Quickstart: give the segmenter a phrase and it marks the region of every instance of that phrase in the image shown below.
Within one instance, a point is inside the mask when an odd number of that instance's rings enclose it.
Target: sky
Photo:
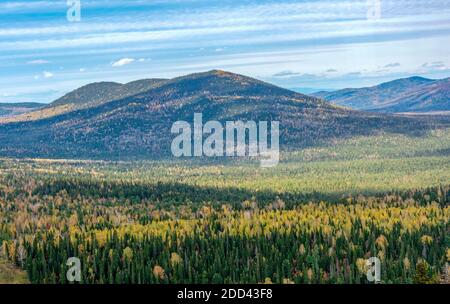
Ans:
[[[0,0],[0,102],[50,102],[70,91],[86,84],[99,81],[114,81],[123,83],[144,78],[171,78],[191,73],[219,69],[242,74],[307,93],[314,91],[369,86],[395,79],[417,75],[436,79],[450,77],[450,0],[335,0],[331,1],[301,0],[294,1],[250,0],[79,0],[81,9],[77,10],[77,0],[32,0],[22,1]]]

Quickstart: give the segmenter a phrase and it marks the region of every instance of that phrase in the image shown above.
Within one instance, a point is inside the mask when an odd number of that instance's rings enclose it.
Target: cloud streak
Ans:
[[[50,63],[50,62],[46,60],[39,59],[37,60],[32,60],[27,62],[27,64],[35,65],[39,65],[46,64]]]
[[[119,67],[127,65],[132,63],[136,60],[132,58],[124,58],[122,59],[121,59],[117,61],[112,63],[112,67]]]

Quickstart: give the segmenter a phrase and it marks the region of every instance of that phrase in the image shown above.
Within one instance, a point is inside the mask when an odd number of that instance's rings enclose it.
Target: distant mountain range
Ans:
[[[80,88],[55,101],[42,109],[10,118],[0,119],[0,156],[19,157],[110,159],[143,159],[170,156],[170,145],[174,137],[169,130],[175,121],[182,120],[192,122],[194,113],[203,113],[203,121],[216,120],[221,122],[239,120],[272,121],[276,120],[280,122],[280,142],[283,150],[297,149],[302,147],[319,145],[338,139],[361,135],[368,135],[380,132],[395,132],[419,135],[428,129],[448,125],[447,120],[438,120],[427,117],[400,117],[356,111],[332,105],[320,99],[291,91],[246,76],[215,70],[209,72],[193,74],[168,80],[162,79],[151,79],[138,81],[122,85],[117,83],[94,83]]]
[[[439,80],[435,80],[419,77],[413,77],[409,78],[401,79],[385,83],[376,86],[356,89],[347,89],[331,92],[321,92],[313,93],[312,96],[324,99],[333,104],[359,110],[388,113],[425,112],[450,111],[450,78]]]
[[[0,117],[8,117],[29,112],[45,106],[45,104],[37,103],[0,103]]]

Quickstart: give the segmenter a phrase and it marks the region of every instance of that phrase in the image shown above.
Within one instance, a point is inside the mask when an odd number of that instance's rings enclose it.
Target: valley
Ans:
[[[448,237],[450,186],[449,131],[432,131],[424,137],[413,137],[391,134],[375,137],[361,137],[322,147],[282,153],[279,166],[272,168],[260,168],[256,160],[237,159],[226,162],[191,160],[136,161],[132,162],[29,159],[17,160],[4,158],[0,160],[0,218],[0,237],[3,255],[26,270],[30,281],[34,283],[66,283],[65,257],[74,256],[81,258],[83,283],[239,283],[247,282],[298,283],[365,283],[365,272],[361,264],[367,256],[375,255],[382,260],[383,283],[414,283],[421,279],[414,269],[425,260],[429,274],[424,278],[432,282],[445,282],[446,261],[450,258]]]

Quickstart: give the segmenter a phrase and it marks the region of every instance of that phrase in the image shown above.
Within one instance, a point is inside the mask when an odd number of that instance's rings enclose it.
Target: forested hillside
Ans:
[[[403,117],[373,114],[349,110],[333,106],[321,100],[284,89],[249,77],[222,71],[211,71],[204,73],[193,74],[169,80],[137,82],[125,85],[104,83],[96,90],[100,84],[84,87],[69,94],[44,110],[48,112],[43,119],[38,112],[27,113],[25,119],[17,118],[0,121],[0,155],[10,157],[66,158],[116,160],[153,159],[171,156],[170,148],[173,137],[170,131],[172,124],[180,120],[192,122],[195,113],[203,113],[204,121],[217,120],[221,122],[241,120],[266,121],[280,121],[280,148],[285,151],[327,144],[337,140],[360,136],[374,135],[386,132],[419,136],[425,134],[428,130],[441,129],[450,125],[450,117]],[[131,92],[143,91],[132,96],[124,97]],[[119,91],[108,89],[111,85]]]
[[[225,164],[201,164],[189,161],[124,162],[49,160],[0,160],[0,238],[2,256],[26,271],[32,283],[66,283],[67,259],[75,256],[82,261],[82,283],[367,283],[364,263],[368,257],[378,257],[382,262],[382,283],[448,283],[448,263],[450,259],[450,186],[449,147],[448,132],[435,131],[422,138],[395,135],[347,140],[327,147],[315,148],[284,154],[279,167],[268,169],[260,168],[256,162],[241,161]],[[397,145],[406,143],[411,147],[406,151]]]

